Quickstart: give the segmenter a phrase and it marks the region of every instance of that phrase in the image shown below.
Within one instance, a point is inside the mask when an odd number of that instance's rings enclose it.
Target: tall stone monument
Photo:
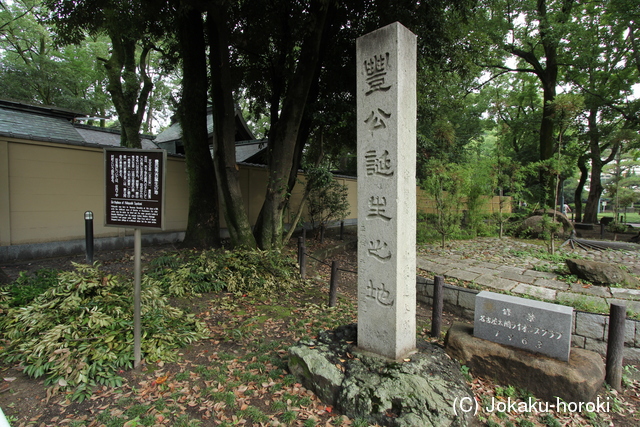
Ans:
[[[358,348],[392,359],[399,359],[416,348],[416,256],[415,252],[416,214],[416,36],[402,25],[396,22],[358,38],[356,43],[357,73],[358,238]]]

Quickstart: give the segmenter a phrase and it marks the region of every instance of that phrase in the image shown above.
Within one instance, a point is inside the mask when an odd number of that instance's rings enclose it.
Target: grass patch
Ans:
[[[596,297],[591,297],[583,295],[577,295],[575,296],[562,296],[556,301],[560,304],[572,307],[577,310],[594,313],[601,313],[605,314],[609,312],[609,308],[604,300]]]

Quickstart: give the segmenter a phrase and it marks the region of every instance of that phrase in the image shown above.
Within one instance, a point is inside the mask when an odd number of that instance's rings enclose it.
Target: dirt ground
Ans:
[[[98,390],[93,398],[80,404],[53,396],[49,396],[43,380],[30,378],[23,374],[20,366],[0,363],[0,405],[7,414],[20,414],[20,422],[12,427],[27,426],[79,425],[96,426],[107,425],[95,421],[100,413],[116,410],[123,395],[140,400],[140,384],[150,387],[153,378],[173,378],[195,366],[211,364],[211,355],[223,352],[242,355],[242,350],[237,343],[222,341],[205,341],[180,353],[184,362],[168,365],[157,372],[146,370],[133,370],[121,373],[128,385],[119,390],[106,389]],[[632,426],[640,425],[640,382],[634,381],[619,395],[623,412],[619,414],[613,414],[601,425]],[[338,261],[341,269],[339,295],[353,301],[357,300],[357,254],[355,249],[332,253],[331,260]],[[84,263],[84,256],[79,256],[11,263],[0,267],[11,280],[16,279],[21,271],[32,272],[42,268],[68,270],[73,267],[72,262]],[[133,249],[96,253],[95,258],[107,273],[133,277]],[[331,425],[332,412],[312,397],[313,405],[297,409],[299,420],[312,418],[318,420],[318,425]],[[328,295],[328,284],[332,269],[328,259],[323,262],[311,262],[308,277],[317,283],[322,295]],[[284,346],[296,340],[285,325],[276,325],[269,331],[260,331],[271,340],[281,340]],[[199,298],[189,300],[193,314],[208,313],[211,308],[211,302],[222,295],[203,295]],[[146,263],[163,253],[175,251],[176,247],[172,245],[142,247],[143,270]],[[486,394],[496,394],[496,385],[491,381],[476,377],[471,385],[477,397]],[[335,236],[330,236],[323,245],[309,238],[309,247],[312,252],[342,244]],[[243,319],[216,318],[212,316],[206,319],[212,330],[221,329],[220,324],[238,322]],[[431,308],[419,303],[418,315],[419,324],[430,323]],[[576,417],[562,419],[563,425],[590,425],[589,421]],[[445,311],[442,330],[446,330],[453,322],[462,320]],[[187,401],[183,406],[186,414],[195,417],[200,413]],[[161,412],[156,418],[160,420],[156,425],[171,425],[164,416]],[[307,393],[293,384],[290,393]],[[295,238],[288,249],[290,255],[295,254]],[[201,426],[217,425],[203,419]],[[519,426],[516,418],[508,418],[502,422],[511,421]],[[317,299],[308,303],[319,304],[326,301]],[[428,339],[428,330],[421,332]],[[340,425],[351,425],[349,421]],[[132,426],[143,424],[123,424]],[[161,373],[167,376],[156,377]],[[530,425],[542,425],[537,422]],[[269,408],[263,405],[265,411]]]

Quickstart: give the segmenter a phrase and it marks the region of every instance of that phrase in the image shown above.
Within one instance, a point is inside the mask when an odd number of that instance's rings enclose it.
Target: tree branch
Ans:
[[[36,5],[34,4],[21,14],[13,18],[7,22],[1,25],[0,26],[0,31],[1,31],[12,23],[15,22],[25,16],[29,14],[34,9]],[[5,5],[0,2],[0,4],[4,10],[8,10],[8,9]]]

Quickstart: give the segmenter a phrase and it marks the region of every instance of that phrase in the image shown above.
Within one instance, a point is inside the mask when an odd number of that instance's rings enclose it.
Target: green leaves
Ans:
[[[91,395],[92,387],[97,384],[117,386],[123,382],[116,372],[131,367],[133,358],[133,283],[118,277],[104,275],[96,266],[75,265],[76,271],[61,273],[56,284],[25,307],[9,309],[6,316],[0,322],[0,330],[10,343],[2,354],[8,362],[21,362],[27,375],[35,377],[46,376],[46,384],[56,390],[73,390],[72,400],[82,400]],[[175,361],[177,357],[175,349],[207,336],[204,325],[180,310],[169,306],[167,300],[157,282],[146,276],[142,283],[142,328],[145,334],[142,344],[142,351],[147,360]]]
[[[216,292],[224,289],[234,293],[242,293],[258,289],[267,293],[285,290],[290,288],[296,275],[296,268],[292,261],[286,258],[276,251],[246,250],[226,251],[215,250],[198,252],[194,251],[185,252],[181,255],[175,255],[176,259],[180,259],[181,267],[175,268],[159,268],[152,274],[159,279],[164,289],[172,296],[182,296],[193,293],[210,292]],[[169,265],[176,265],[172,261]]]
[[[4,300],[9,306],[16,307],[26,305],[38,296],[57,283],[57,277],[59,272],[55,270],[43,269],[35,271],[31,276],[22,271],[12,285],[5,287],[0,298],[0,303]]]
[[[307,185],[309,193],[308,206],[311,221],[314,227],[324,225],[332,221],[342,219],[349,215],[348,189],[345,185],[341,184],[336,180],[331,172],[323,168],[308,168],[306,173],[307,179]]]

